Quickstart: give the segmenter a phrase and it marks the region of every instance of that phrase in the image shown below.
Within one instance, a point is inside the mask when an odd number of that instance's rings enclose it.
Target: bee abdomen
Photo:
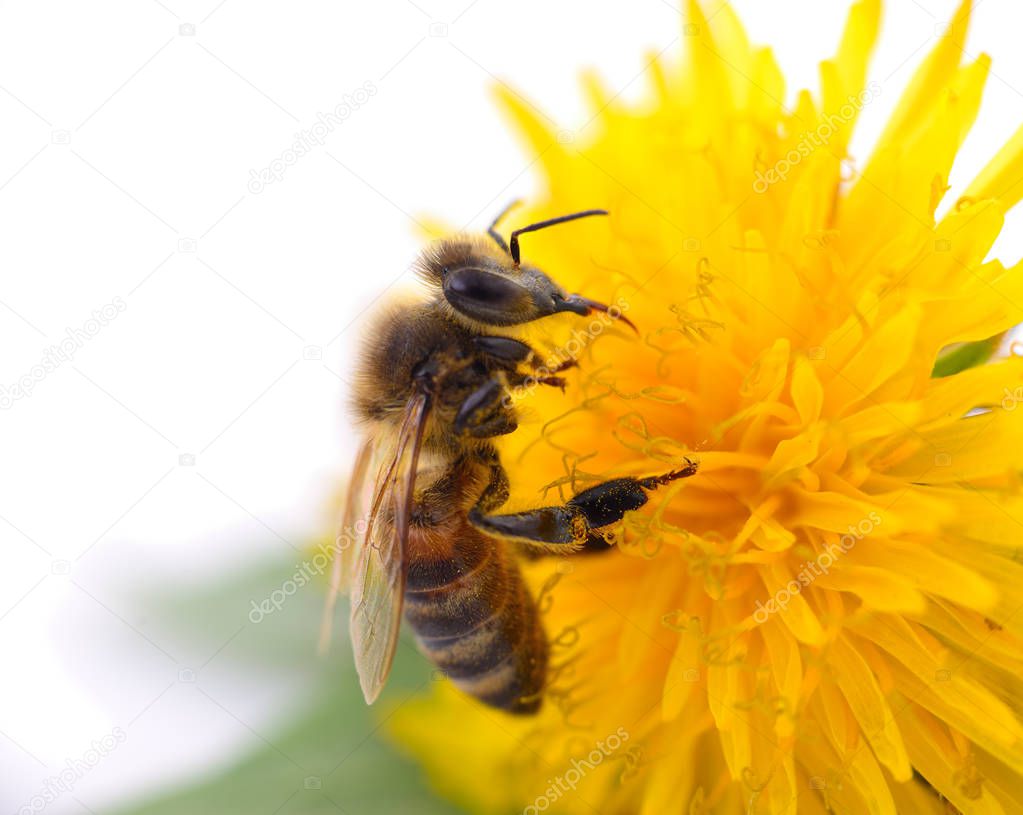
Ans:
[[[496,542],[466,525],[461,532],[477,538],[471,543],[487,552],[476,567],[442,586],[405,592],[406,617],[416,633],[421,649],[457,686],[490,705],[513,712],[532,712],[538,709],[546,673],[547,642],[536,607],[515,563]]]
[[[491,666],[481,659],[476,665],[480,670],[457,677],[449,672],[453,682],[464,691],[492,706],[512,712],[526,714],[536,712],[541,705],[548,657],[548,645],[546,635],[532,597],[516,571],[519,602],[507,607],[509,613],[503,614],[507,638],[504,657]]]
[[[509,622],[522,616],[521,601],[518,596],[511,597],[505,591],[505,601],[499,608],[494,608],[488,618],[472,629],[452,636],[419,636],[419,642],[436,666],[452,679],[462,679],[486,673],[508,659],[519,644],[524,626],[510,627]]]
[[[429,638],[441,640],[467,636],[483,626],[495,617],[507,597],[501,588],[505,579],[503,565],[497,555],[495,546],[482,546],[468,559],[458,552],[449,561],[429,563],[415,563],[411,569],[418,573],[415,580],[410,577],[405,594],[405,616],[420,638]],[[452,569],[452,564],[459,564],[457,569]]]

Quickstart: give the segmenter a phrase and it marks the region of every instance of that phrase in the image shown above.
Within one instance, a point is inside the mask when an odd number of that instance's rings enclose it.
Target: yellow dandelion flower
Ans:
[[[1021,198],[1022,129],[939,220],[936,216],[956,154],[975,117],[990,62],[962,51],[971,4],[965,2],[905,91],[870,160],[860,167],[846,157],[854,122],[882,89],[866,82],[867,61],[878,31],[880,0],[863,0],[853,7],[837,55],[821,65],[821,91],[787,107],[782,76],[770,50],[753,47],[728,7],[707,19],[695,2],[687,6],[687,64],[677,72],[652,59],[648,100],[628,106],[588,79],[595,118],[575,143],[559,138],[522,98],[505,92],[502,99],[544,169],[547,194],[522,220],[604,205],[612,214],[530,242],[528,253],[566,288],[618,300],[642,334],[596,324],[548,338],[551,350],[576,345],[581,364],[564,394],[546,388],[515,395],[532,418],[500,447],[518,502],[534,505],[544,487],[566,497],[601,478],[666,471],[691,454],[701,462],[698,475],[663,488],[614,530],[617,549],[609,555],[537,560],[527,566],[552,643],[550,688],[540,715],[517,718],[494,712],[441,683],[430,697],[405,704],[389,722],[393,733],[420,757],[441,789],[476,812],[657,813],[919,813],[947,811],[942,797],[964,813],[1023,813],[1023,498],[1018,477],[1023,459],[1023,360],[1012,356],[974,367],[935,362],[957,344],[984,341],[1023,321],[1023,270],[985,259],[1008,209]]]

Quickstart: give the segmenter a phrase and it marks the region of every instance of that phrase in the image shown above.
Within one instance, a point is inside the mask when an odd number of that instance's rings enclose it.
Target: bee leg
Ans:
[[[535,385],[546,385],[559,388],[564,392],[567,382],[564,378],[559,376],[528,374],[524,374],[513,372],[507,375],[509,385],[514,388],[529,388]]]
[[[477,458],[489,467],[490,475],[489,481],[477,500],[475,507],[486,513],[493,512],[502,506],[508,499],[510,492],[510,482],[495,448],[488,446],[477,453]]]
[[[564,393],[567,382],[563,377],[557,376],[543,376],[535,378],[537,383],[554,387],[557,387]]]
[[[534,355],[532,348],[527,344],[513,338],[498,336],[478,336],[473,339],[474,344],[485,354],[498,361],[513,364],[522,363]]]
[[[473,525],[485,532],[495,535],[522,539],[530,543],[551,546],[566,545],[575,548],[587,546],[594,530],[617,522],[629,511],[642,507],[648,501],[647,492],[675,480],[693,475],[697,470],[697,462],[688,460],[684,467],[661,475],[644,478],[624,477],[603,482],[581,492],[561,506],[545,507],[523,512],[507,514],[489,514],[479,503],[469,511],[468,518]]]
[[[534,350],[527,344],[515,339],[501,336],[479,336],[474,338],[473,342],[484,354],[500,362],[512,365],[527,363],[536,371],[544,371],[544,379],[549,375],[554,375],[578,366],[578,361],[570,357],[560,363],[549,368],[542,363]]]
[[[517,426],[514,416],[505,404],[506,392],[504,382],[495,378],[487,381],[469,395],[461,405],[454,421],[454,428],[457,433],[479,438],[486,438],[506,434],[515,430]]]

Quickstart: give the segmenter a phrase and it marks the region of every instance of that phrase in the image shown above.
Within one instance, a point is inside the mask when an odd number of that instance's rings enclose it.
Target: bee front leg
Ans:
[[[587,546],[595,530],[621,520],[625,513],[642,507],[648,500],[647,493],[674,480],[691,476],[697,471],[698,463],[687,459],[684,467],[661,475],[644,478],[625,477],[602,482],[579,493],[563,505],[546,507],[517,513],[495,514],[480,502],[469,511],[468,520],[483,532],[503,537],[516,538],[532,544],[553,548],[565,546],[573,550]]]
[[[515,388],[523,388],[528,389],[535,385],[545,385],[559,388],[564,392],[567,382],[563,377],[546,375],[513,373],[508,375],[509,385]]]
[[[454,421],[454,428],[457,433],[464,434],[477,438],[487,438],[510,433],[518,427],[513,413],[506,403],[507,391],[503,379],[494,378],[486,381],[470,394],[461,405]]]
[[[543,376],[533,377],[539,381],[551,378],[555,375],[578,365],[577,359],[569,357],[557,364],[550,367],[542,363],[538,354],[527,344],[515,339],[501,336],[480,336],[473,339],[476,346],[487,356],[500,363],[504,363],[510,368],[519,364],[525,364],[538,373],[542,372]]]
[[[506,363],[512,365],[522,363],[534,357],[535,353],[529,345],[516,339],[502,336],[478,336],[473,338],[474,344],[486,355],[499,362]]]

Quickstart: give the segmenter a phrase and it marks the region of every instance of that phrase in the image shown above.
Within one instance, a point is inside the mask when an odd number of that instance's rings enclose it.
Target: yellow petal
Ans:
[[[817,584],[823,587],[840,591],[847,591],[859,597],[867,608],[874,610],[898,613],[919,614],[927,608],[926,598],[910,579],[885,568],[840,563],[830,573],[817,579]]]
[[[879,145],[905,141],[907,134],[912,132],[928,119],[928,112],[950,84],[963,56],[971,9],[973,0],[962,0],[946,31],[915,73],[878,141]]]
[[[964,193],[963,198],[972,201],[980,201],[986,199],[995,199],[1004,210],[1012,208],[1023,196],[1023,138],[1023,126],[1021,126],[970,184]]]
[[[839,637],[832,645],[829,652],[835,678],[865,736],[879,761],[887,767],[896,781],[906,781],[912,776],[912,770],[900,731],[892,711],[869,666],[847,637]]]
[[[1023,448],[1023,413],[995,410],[986,413],[963,418],[958,421],[919,433],[912,441],[915,451],[887,470],[888,474],[905,478],[914,483],[943,484],[966,481],[990,475],[1001,474],[1020,468],[1019,450]]]

